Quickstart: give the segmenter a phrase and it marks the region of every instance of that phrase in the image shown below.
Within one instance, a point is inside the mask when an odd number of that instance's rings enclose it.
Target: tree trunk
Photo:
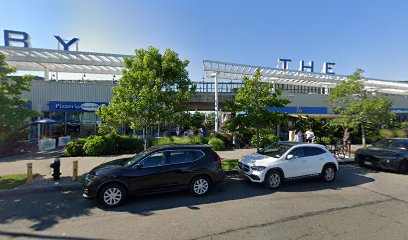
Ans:
[[[362,139],[362,144],[365,149],[366,146],[366,136],[365,125],[363,122],[361,125]]]
[[[147,129],[143,128],[143,134],[144,146],[144,150],[148,149],[147,148],[147,143],[146,130]]]
[[[257,152],[259,152],[260,138],[260,130],[258,126],[257,128]]]

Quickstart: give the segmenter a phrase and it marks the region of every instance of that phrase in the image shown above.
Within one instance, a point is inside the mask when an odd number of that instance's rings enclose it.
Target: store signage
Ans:
[[[308,72],[314,72],[314,62],[312,61],[306,64],[304,60],[301,60],[299,66],[299,71]],[[322,71],[320,72],[327,74],[335,74],[333,69],[335,64],[336,63],[330,62],[325,62],[323,65]],[[283,68],[281,69],[289,70],[289,65],[292,60],[290,59],[278,59],[278,68]]]
[[[82,103],[84,104],[80,104],[82,105],[80,106],[82,110],[87,111],[96,111],[100,106],[99,104],[93,103]]]
[[[328,114],[328,108],[326,107],[305,107],[299,106],[301,107],[288,107],[278,108],[274,107],[272,108],[268,108],[269,111],[276,112],[292,114]]]
[[[52,112],[94,112],[102,105],[108,105],[108,103],[104,102],[73,102],[55,101],[51,101],[48,103],[49,107],[49,111]]]
[[[6,47],[10,46],[16,46],[26,48],[31,48],[31,39],[29,34],[25,32],[20,31],[8,30],[4,30],[4,44]],[[72,38],[71,40],[67,41],[63,40],[60,36],[53,36],[56,38],[59,43],[63,46],[63,50],[65,51],[69,51],[70,46],[71,46],[79,41],[79,38]]]

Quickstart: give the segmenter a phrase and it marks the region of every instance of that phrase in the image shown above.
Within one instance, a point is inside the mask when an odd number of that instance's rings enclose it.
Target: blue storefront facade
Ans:
[[[58,136],[59,135],[86,136],[93,134],[97,132],[98,125],[101,123],[101,119],[95,114],[98,108],[103,105],[108,105],[108,102],[84,102],[62,101],[49,101],[48,104],[49,113],[49,117],[54,120],[61,122],[61,124],[52,127],[52,135]]]

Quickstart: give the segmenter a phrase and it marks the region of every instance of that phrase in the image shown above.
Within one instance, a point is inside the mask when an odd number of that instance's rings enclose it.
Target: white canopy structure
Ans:
[[[242,80],[244,76],[250,77],[256,74],[256,69],[259,68],[262,75],[262,81],[269,82],[275,84],[282,84],[303,86],[312,87],[320,87],[326,89],[335,87],[337,83],[347,80],[347,76],[341,75],[327,74],[311,72],[306,72],[269,67],[257,66],[224,62],[209,60],[204,60],[203,64],[206,77],[211,78],[216,74],[218,79],[236,80]],[[364,86],[367,91],[388,94],[408,96],[408,84],[394,81],[389,81],[373,79],[364,79]]]
[[[32,48],[12,47],[6,47],[0,46],[0,52],[6,56],[6,61],[8,65],[16,67],[17,70],[30,71],[45,71],[45,80],[47,80],[48,72],[75,73],[104,74],[121,75],[124,67],[124,59],[126,55],[100,53],[89,52],[71,51]]]

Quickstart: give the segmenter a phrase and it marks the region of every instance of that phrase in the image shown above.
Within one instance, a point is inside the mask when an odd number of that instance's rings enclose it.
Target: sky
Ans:
[[[334,68],[335,74],[348,75],[358,68],[364,69],[366,77],[390,80],[408,80],[408,1],[404,0],[339,0],[335,1],[319,0],[271,0],[267,1],[255,0],[250,1],[236,0],[167,0],[148,0],[144,1],[130,0],[18,0],[0,0],[0,32],[6,29],[26,32],[30,35],[32,47],[57,49],[57,40],[52,36],[57,35],[65,39],[80,38],[79,51],[125,54],[133,54],[135,49],[151,46],[158,47],[163,53],[166,48],[170,48],[178,52],[181,59],[188,59],[190,63],[188,70],[193,81],[200,81],[204,75],[202,61],[206,59],[245,64],[276,67],[278,58],[292,59],[290,69],[298,70],[300,60],[315,62],[315,72],[321,72],[324,61],[337,63]],[[3,37],[0,37],[0,46],[4,45]]]

